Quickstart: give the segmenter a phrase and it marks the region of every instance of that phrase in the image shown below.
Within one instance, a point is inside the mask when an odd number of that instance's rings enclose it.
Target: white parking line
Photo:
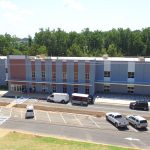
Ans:
[[[13,108],[11,108],[9,117],[11,117],[12,111]]]
[[[34,109],[34,119],[37,120],[36,115],[36,111]]]
[[[48,111],[47,114],[48,118],[51,124],[51,122],[52,122],[50,118]]]
[[[79,119],[77,117],[75,113],[74,116],[78,123],[82,126],[83,126],[83,125]]]
[[[61,112],[60,115],[63,120],[66,125],[67,123],[62,114]]]
[[[93,120],[91,116],[89,116],[89,119],[94,123],[96,127],[100,128],[100,126]]]
[[[129,130],[131,130],[135,132],[137,132],[139,131],[130,125],[128,125]]]

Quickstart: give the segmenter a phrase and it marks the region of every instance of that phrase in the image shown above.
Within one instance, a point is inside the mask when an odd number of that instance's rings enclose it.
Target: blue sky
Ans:
[[[89,27],[88,28],[93,31],[96,30],[107,31],[113,28],[128,28],[128,27],[132,30],[141,29],[150,26],[150,0],[0,0],[0,34],[5,34],[6,32],[12,35],[15,35],[22,38],[30,35],[33,37],[35,32],[39,32],[39,28],[45,28],[49,27],[51,30],[59,27],[67,32],[71,31],[75,31],[79,32],[85,28]]]

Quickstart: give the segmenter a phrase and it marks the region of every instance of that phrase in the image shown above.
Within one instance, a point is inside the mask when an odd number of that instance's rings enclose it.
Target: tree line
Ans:
[[[150,27],[139,30],[131,31],[129,28],[125,29],[121,28],[115,29],[108,31],[100,31],[98,30],[94,31],[90,31],[89,28],[86,28],[79,33],[74,31],[68,33],[63,30],[59,28],[57,30],[43,29],[44,28],[39,29],[39,32],[35,33],[34,37],[28,36],[27,38],[21,39],[15,36],[11,36],[10,34],[0,35],[0,55],[40,55],[42,54],[48,56],[76,56],[81,57],[79,56],[91,57],[89,56],[99,57],[105,54],[108,54],[108,56],[150,56]]]

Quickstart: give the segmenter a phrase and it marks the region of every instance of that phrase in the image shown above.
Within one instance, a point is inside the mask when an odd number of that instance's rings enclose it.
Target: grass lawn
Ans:
[[[73,141],[67,140],[58,139],[49,137],[43,137],[34,135],[18,133],[19,132],[11,132],[6,135],[7,136],[1,137],[0,138],[0,150],[128,150],[125,148],[110,146],[108,146],[97,144],[88,143],[84,142]]]

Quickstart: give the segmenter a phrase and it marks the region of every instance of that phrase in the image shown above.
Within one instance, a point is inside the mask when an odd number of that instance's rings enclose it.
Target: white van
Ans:
[[[47,102],[54,102],[63,103],[64,104],[69,102],[69,94],[65,93],[52,93],[51,95],[47,97]]]
[[[29,118],[34,118],[34,108],[31,104],[30,106],[27,106],[26,109],[25,117],[26,119]]]

